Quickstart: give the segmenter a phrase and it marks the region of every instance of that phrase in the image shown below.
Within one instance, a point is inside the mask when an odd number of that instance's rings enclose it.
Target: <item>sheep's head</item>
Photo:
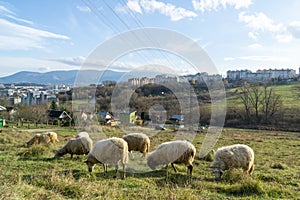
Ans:
[[[94,167],[94,163],[89,161],[90,160],[85,160],[85,164],[86,163],[88,167],[88,171],[91,172],[92,172]]]
[[[65,152],[60,149],[59,150],[55,150],[53,151],[54,155],[54,158],[58,158],[63,156],[64,154],[65,156]]]
[[[224,172],[223,170],[217,168],[213,168],[214,176],[215,174],[215,179],[217,180],[221,179],[221,177]]]
[[[90,154],[88,154],[87,159],[88,160],[83,161],[87,164],[88,168],[88,171],[91,172],[93,171],[93,168],[96,163],[100,163],[99,162],[95,157]]]
[[[158,166],[157,162],[153,159],[148,157],[147,162],[147,164],[152,170],[156,170],[157,165]]]

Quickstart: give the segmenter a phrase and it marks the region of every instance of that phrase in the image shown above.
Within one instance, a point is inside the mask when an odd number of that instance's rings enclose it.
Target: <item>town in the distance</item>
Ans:
[[[127,84],[130,86],[140,86],[153,83],[158,84],[166,82],[188,82],[192,83],[205,84],[209,82],[213,82],[219,80],[223,80],[225,87],[235,87],[237,83],[241,81],[256,82],[265,82],[269,81],[284,82],[288,82],[297,81],[300,76],[300,68],[298,75],[295,69],[268,69],[258,70],[255,72],[245,69],[247,70],[231,70],[227,71],[227,76],[223,77],[219,74],[210,75],[206,72],[196,73],[198,74],[180,76],[164,75],[157,75],[153,78],[146,77],[136,78],[129,78]],[[58,105],[59,101],[56,95],[61,92],[66,92],[71,90],[72,85],[65,84],[47,85],[31,83],[0,83],[0,99],[4,98],[9,100],[9,104],[12,106],[19,104],[31,105],[35,105],[44,104],[44,102],[54,102]],[[100,84],[111,84],[116,82],[114,81],[109,81],[105,80]]]

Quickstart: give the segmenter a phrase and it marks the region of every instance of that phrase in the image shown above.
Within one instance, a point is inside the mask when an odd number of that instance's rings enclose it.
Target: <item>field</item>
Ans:
[[[243,143],[252,147],[255,153],[255,169],[252,176],[244,175],[241,170],[226,171],[221,181],[214,180],[214,175],[207,169],[212,163],[197,158],[194,162],[193,177],[191,181],[186,177],[186,167],[177,165],[179,172],[176,174],[169,165],[167,177],[165,169],[153,172],[135,173],[128,173],[125,181],[120,178],[114,179],[114,168],[110,166],[108,174],[104,177],[102,165],[96,166],[94,172],[89,173],[84,162],[86,156],[75,156],[72,161],[69,154],[60,159],[54,160],[52,151],[62,146],[70,138],[77,134],[76,130],[62,128],[55,130],[58,134],[60,142],[55,145],[37,145],[26,149],[23,145],[34,133],[46,131],[45,129],[34,130],[3,128],[0,134],[0,199],[296,199],[300,197],[300,134],[296,133],[237,129],[224,129],[215,147],[237,143]],[[173,140],[177,132],[167,130],[156,133],[150,138],[152,143],[151,150],[164,141]],[[103,127],[103,132],[107,137],[114,136],[119,136],[123,134],[119,129]],[[192,142],[199,150],[206,132],[199,132]],[[134,131],[153,132],[152,128],[140,130],[137,127]],[[91,134],[94,140],[99,139],[101,135]],[[135,154],[133,159],[140,160],[139,155]],[[132,167],[129,160],[128,171]]]
[[[297,81],[296,83],[287,84],[283,85],[275,85],[269,86],[269,88],[273,88],[275,93],[281,96],[282,97],[283,105],[286,108],[296,108],[300,106],[299,99],[300,89],[300,85]],[[234,94],[228,96],[227,99],[228,106],[233,106],[237,104],[237,103],[241,105],[242,106],[241,100],[238,95],[234,95],[235,91],[237,90],[241,91],[241,89],[239,88],[233,88],[228,90],[229,93]]]

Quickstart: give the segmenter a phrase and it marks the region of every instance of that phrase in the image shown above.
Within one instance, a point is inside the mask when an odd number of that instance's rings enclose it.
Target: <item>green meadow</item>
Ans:
[[[222,180],[216,181],[212,172],[208,169],[212,161],[203,161],[198,158],[200,148],[207,132],[198,132],[192,142],[198,151],[197,156],[193,164],[194,168],[192,180],[188,179],[185,166],[177,165],[179,172],[175,173],[169,165],[168,176],[165,169],[140,173],[133,173],[133,163],[138,163],[146,169],[145,162],[137,152],[130,160],[127,168],[128,172],[125,181],[120,178],[114,179],[114,168],[110,166],[108,170],[108,174],[104,176],[102,166],[97,165],[92,173],[89,173],[84,162],[85,156],[75,156],[71,161],[70,154],[56,160],[52,159],[54,150],[64,145],[68,139],[73,137],[77,134],[76,130],[64,128],[55,129],[58,135],[59,144],[37,145],[25,148],[24,143],[30,139],[34,134],[46,131],[46,129],[21,129],[3,128],[0,134],[0,199],[298,199],[300,195],[300,134],[293,132],[288,132],[236,129],[225,128],[213,149],[221,146],[242,143],[251,146],[255,153],[255,168],[252,176],[246,175],[240,170],[226,171]],[[180,133],[169,130],[157,132],[153,129],[137,127],[130,131],[151,134],[151,151],[162,142],[172,140]],[[124,133],[118,128],[102,127],[102,133],[89,133],[94,142],[104,136],[109,137],[116,136],[121,137]]]

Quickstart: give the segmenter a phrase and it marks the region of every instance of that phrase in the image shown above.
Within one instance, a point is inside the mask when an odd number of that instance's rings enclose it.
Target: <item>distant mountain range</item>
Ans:
[[[0,83],[6,84],[17,83],[30,83],[47,85],[64,84],[68,84],[73,85],[74,83],[85,84],[97,84],[101,83],[105,81],[115,81],[117,82],[122,81],[126,81],[130,78],[137,78],[146,77],[151,78],[157,75],[162,74],[167,74],[152,68],[148,69],[143,69],[141,70],[137,69],[130,72],[120,72],[109,70],[102,71],[94,70],[80,70],[58,71],[53,71],[42,73],[39,72],[23,71],[15,73],[15,74],[4,77],[0,77]],[[172,75],[170,72],[168,75]]]
[[[81,82],[84,78],[84,83],[91,84],[95,84],[110,80],[111,81],[118,81],[126,72],[119,72],[108,70],[104,71],[90,70],[72,70],[68,71],[53,71],[44,73],[36,72],[24,71],[18,72],[12,75],[4,77],[0,77],[0,83],[8,84],[11,83],[30,83],[50,85],[59,84],[74,84],[78,76],[82,77],[80,78]]]

